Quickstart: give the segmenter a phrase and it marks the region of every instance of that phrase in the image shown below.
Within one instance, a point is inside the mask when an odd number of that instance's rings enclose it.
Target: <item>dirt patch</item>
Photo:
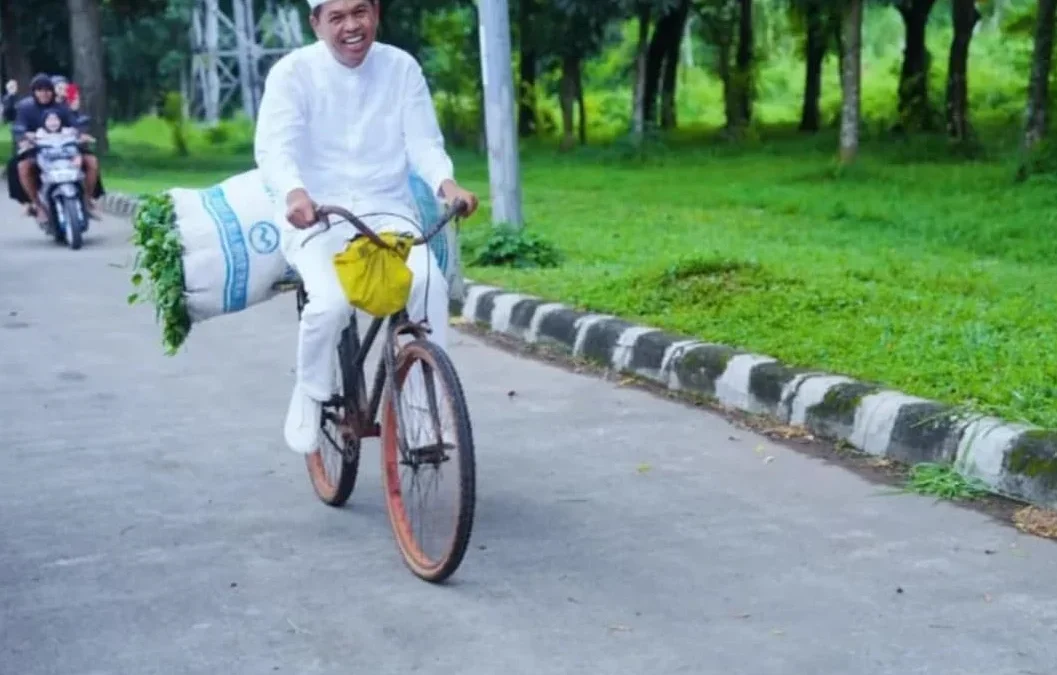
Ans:
[[[593,376],[623,387],[629,387],[655,395],[684,406],[719,414],[736,427],[763,435],[785,447],[850,471],[872,483],[898,489],[905,487],[909,470],[907,465],[888,459],[866,455],[848,444],[818,438],[805,429],[783,424],[774,419],[750,414],[721,405],[714,400],[684,392],[674,392],[644,379],[613,372],[603,366],[572,357],[553,348],[542,345],[530,345],[508,336],[492,333],[471,323],[459,321],[452,324],[455,329],[474,336],[499,349],[520,356],[527,356],[562,368],[570,372]],[[950,503],[985,515],[1002,524],[1033,535],[1057,540],[1057,513],[1049,511],[996,495],[989,495],[978,499],[955,501]]]
[[[1016,527],[1023,532],[1037,536],[1057,540],[1057,513],[1033,506],[1029,506],[1016,511],[1013,515],[1012,520]]]

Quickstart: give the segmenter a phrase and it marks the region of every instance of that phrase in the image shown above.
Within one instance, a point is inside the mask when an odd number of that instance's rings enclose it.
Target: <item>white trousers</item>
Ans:
[[[348,326],[353,309],[342,290],[332,258],[347,246],[348,241],[358,233],[350,223],[336,222],[327,231],[321,224],[303,231],[288,226],[282,228],[282,249],[287,261],[300,273],[308,298],[300,323],[296,369],[298,382],[305,394],[319,401],[326,401],[336,392],[337,350],[343,330]],[[446,349],[449,314],[449,292],[445,277],[427,243],[412,248],[407,261],[413,277],[407,309],[412,321],[427,321],[431,329],[430,340]],[[401,219],[377,217],[364,222],[375,231],[408,231],[410,224]],[[367,327],[359,324],[361,337]]]

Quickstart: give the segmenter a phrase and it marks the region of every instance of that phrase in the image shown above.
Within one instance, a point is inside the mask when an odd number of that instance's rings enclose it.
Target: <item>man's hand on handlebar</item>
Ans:
[[[287,210],[286,215],[287,220],[295,227],[299,229],[309,228],[317,222],[316,205],[304,189],[298,188],[290,192],[286,197]]]
[[[478,199],[476,195],[468,190],[460,186],[452,180],[446,180],[441,184],[440,189],[441,196],[448,205],[452,205],[458,201],[466,205],[458,215],[465,218],[470,216],[474,213],[478,206]]]

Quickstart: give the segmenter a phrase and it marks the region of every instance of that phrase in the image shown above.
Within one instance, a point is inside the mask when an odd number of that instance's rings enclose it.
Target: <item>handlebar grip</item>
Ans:
[[[467,202],[461,199],[454,199],[449,208],[452,214],[457,215],[464,215],[468,210],[469,206]]]

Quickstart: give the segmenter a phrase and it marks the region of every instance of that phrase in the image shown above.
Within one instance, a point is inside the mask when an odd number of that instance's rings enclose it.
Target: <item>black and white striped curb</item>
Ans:
[[[97,202],[101,209],[116,216],[131,217],[135,211],[139,203],[139,199],[135,197],[123,194],[107,192]]]
[[[952,407],[842,376],[788,367],[773,358],[670,334],[612,316],[579,312],[564,305],[467,281],[465,300],[457,310],[464,319],[487,329],[532,344],[548,345],[623,373],[636,375],[675,391],[685,391],[714,398],[722,405],[750,413],[768,415],[788,425],[803,427],[819,438],[843,441],[868,454],[911,464],[922,462],[953,463],[965,475],[979,479],[997,493],[1044,506],[1057,507],[1057,432],[989,417],[961,417]]]
[[[953,463],[962,474],[979,479],[996,493],[1057,509],[1057,431],[986,417],[966,417],[950,406],[838,375],[789,367],[768,356],[748,353],[634,324],[613,316],[580,312],[566,306],[466,280],[464,301],[453,301],[452,312],[489,330],[532,344],[545,344],[620,372],[636,375],[675,391],[685,391],[713,398],[725,406],[753,414],[765,414],[789,425],[803,427],[819,438],[844,441],[862,452],[910,464],[922,462]],[[138,198],[110,192],[99,201],[103,209],[117,216],[130,217],[138,205]]]

